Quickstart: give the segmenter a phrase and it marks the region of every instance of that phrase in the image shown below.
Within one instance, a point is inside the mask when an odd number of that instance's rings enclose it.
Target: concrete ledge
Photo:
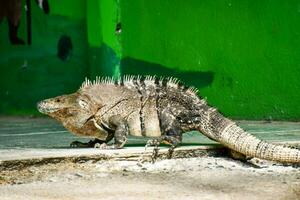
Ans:
[[[15,170],[24,168],[30,166],[37,165],[35,166],[52,163],[59,163],[63,162],[80,163],[90,161],[111,160],[118,161],[123,160],[134,161],[138,161],[142,159],[146,161],[151,161],[151,157],[153,152],[153,147],[150,147],[145,151],[144,147],[129,147],[124,149],[116,150],[85,149],[35,149],[13,150],[0,150],[0,170]],[[221,145],[214,145],[192,146],[185,146],[176,148],[173,154],[172,158],[187,158],[209,156],[226,156],[227,149]],[[160,147],[158,154],[158,160],[167,159],[168,155],[168,147]]]
[[[102,150],[93,148],[69,149],[20,149],[0,150],[0,170],[16,170],[25,168],[31,166],[37,166],[46,164],[67,163],[74,163],[95,162],[103,160],[120,161],[126,160],[129,161],[140,161],[141,159],[145,161],[151,161],[153,153],[153,147],[148,147],[146,151],[144,147],[125,147],[127,148],[116,150]],[[229,156],[227,148],[219,144],[208,144],[210,145],[183,146],[176,148],[171,158],[194,158],[207,156],[222,157],[227,157]],[[157,160],[168,159],[168,147],[160,147],[158,153]],[[300,142],[292,141],[294,142],[278,142],[275,144],[287,145],[297,147],[299,148]]]

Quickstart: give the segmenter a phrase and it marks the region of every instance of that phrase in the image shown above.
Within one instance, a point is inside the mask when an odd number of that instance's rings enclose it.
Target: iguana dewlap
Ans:
[[[293,163],[300,163],[300,150],[272,144],[265,142],[246,132],[229,119],[224,117],[214,108],[207,105],[206,101],[198,96],[196,89],[182,85],[177,79],[171,78],[161,78],[150,76],[126,76],[118,79],[106,78],[101,79],[97,78],[93,82],[86,80],[77,92],[68,95],[64,95],[45,100],[38,103],[38,107],[39,111],[52,117],[59,121],[70,131],[78,135],[94,137],[98,143],[107,143],[114,138],[114,143],[110,148],[122,148],[127,140],[127,135],[155,137],[157,142],[162,142],[170,144],[175,147],[181,142],[183,133],[188,131],[197,130],[212,139],[235,151],[250,157],[256,157],[268,160]]]

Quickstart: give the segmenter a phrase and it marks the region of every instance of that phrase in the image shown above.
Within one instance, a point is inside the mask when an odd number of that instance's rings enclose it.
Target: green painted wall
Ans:
[[[300,120],[300,85],[299,81],[300,71],[300,2],[279,0],[244,1],[216,0],[189,0],[185,1],[165,0],[88,0],[50,0],[50,15],[46,15],[32,2],[32,20],[33,44],[29,46],[11,46],[7,41],[7,22],[0,23],[0,114],[36,114],[35,103],[41,99],[76,90],[86,75],[93,78],[97,75],[142,74],[153,74],[179,77],[189,84],[197,86],[210,104],[216,106],[227,116],[243,119],[267,119]],[[62,61],[57,56],[57,42],[62,35],[68,35],[72,39],[73,45],[72,55],[68,61]],[[26,24],[23,16],[19,35],[26,39]],[[116,26],[120,21],[122,29],[121,33],[116,33]]]
[[[300,120],[300,114],[300,55],[300,1],[271,0],[248,1],[228,0],[192,0],[184,1],[164,0],[145,0],[133,1],[121,0],[122,38],[122,48],[123,64],[121,68],[122,72],[140,73],[145,71],[149,73],[175,74],[183,78],[187,83],[193,83],[200,88],[200,93],[207,98],[209,103],[219,108],[225,115],[236,118],[249,119],[287,119]]]
[[[88,75],[87,56],[86,14],[85,0],[50,0],[50,15],[46,15],[40,10],[36,4],[32,1],[32,45],[16,46],[10,45],[8,41],[6,20],[0,24],[0,114],[16,114],[20,115],[37,114],[35,107],[37,101],[46,98],[65,93],[71,92],[78,88],[84,79]],[[57,57],[57,45],[59,40],[62,35],[67,35],[71,38],[73,46],[72,54],[69,60],[63,61]],[[20,32],[19,36],[26,40],[26,16],[23,10],[23,15],[21,21]]]
[[[98,75],[109,76],[120,76],[120,59],[121,55],[120,48],[120,38],[116,31],[116,26],[119,21],[119,5],[118,0],[93,0],[91,1],[87,1],[87,25],[88,33],[89,55],[89,59],[90,77],[93,78]]]

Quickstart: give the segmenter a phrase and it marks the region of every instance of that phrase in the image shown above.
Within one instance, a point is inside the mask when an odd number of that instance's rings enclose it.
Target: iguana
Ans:
[[[161,78],[153,76],[132,76],[128,75],[116,79],[108,77],[102,78],[98,77],[93,81],[86,79],[78,91],[74,93],[60,96],[44,100],[38,103],[38,110],[42,113],[49,115],[62,123],[64,127],[75,134],[82,136],[88,136],[96,138],[88,143],[72,142],[72,146],[92,146],[101,144],[101,148],[119,149],[125,145],[129,134],[135,136],[145,136],[153,138],[147,143],[151,145],[158,145],[162,143],[170,144],[172,150],[181,142],[183,133],[194,130],[199,131],[211,139],[220,143],[228,148],[247,156],[287,163],[300,163],[300,150],[268,143],[259,139],[240,128],[236,123],[225,117],[213,107],[209,106],[203,98],[199,97],[196,89],[192,87],[187,87],[175,78]],[[114,142],[111,146],[106,144],[114,138]]]

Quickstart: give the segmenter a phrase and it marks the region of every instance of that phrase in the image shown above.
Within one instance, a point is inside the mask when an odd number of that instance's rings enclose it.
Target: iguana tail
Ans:
[[[254,136],[248,133],[241,128],[232,121],[226,118],[219,113],[216,109],[207,107],[201,116],[201,121],[197,129],[203,133],[203,134],[227,147],[238,152],[250,157],[255,157],[263,159],[268,160],[276,161],[286,163],[300,163],[300,150],[286,147],[279,145],[271,144],[261,140]]]

